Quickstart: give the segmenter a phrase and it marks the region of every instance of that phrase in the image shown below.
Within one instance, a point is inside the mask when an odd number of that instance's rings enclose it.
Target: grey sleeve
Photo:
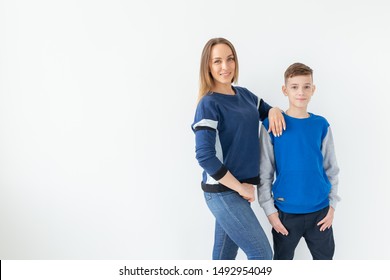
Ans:
[[[257,187],[258,200],[260,205],[263,209],[266,215],[268,216],[273,213],[278,212],[274,205],[274,200],[272,194],[272,184],[274,180],[275,166],[275,160],[273,146],[271,139],[269,134],[263,125],[261,125],[260,136],[260,183]]]
[[[338,184],[339,182],[338,177],[339,173],[339,169],[336,158],[334,143],[332,133],[331,127],[328,127],[328,132],[322,143],[321,151],[323,156],[323,166],[327,176],[331,184],[331,189],[329,195],[330,205],[336,210],[337,203],[342,199],[338,195]]]

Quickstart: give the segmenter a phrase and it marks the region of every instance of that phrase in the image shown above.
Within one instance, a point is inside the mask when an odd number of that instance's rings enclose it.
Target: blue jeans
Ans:
[[[225,191],[227,192],[213,193],[205,192],[204,194],[208,207],[216,218],[214,248],[212,256],[213,260],[231,260],[235,259],[239,248],[243,250],[247,256],[248,260],[272,260],[272,250],[269,242],[249,202],[243,198],[235,191]]]

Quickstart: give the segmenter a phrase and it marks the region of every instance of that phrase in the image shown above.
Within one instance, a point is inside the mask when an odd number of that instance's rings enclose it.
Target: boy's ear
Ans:
[[[314,84],[312,87],[312,94],[313,96],[316,89],[316,86]]]
[[[282,86],[282,91],[285,96],[287,96],[287,89],[285,85]]]

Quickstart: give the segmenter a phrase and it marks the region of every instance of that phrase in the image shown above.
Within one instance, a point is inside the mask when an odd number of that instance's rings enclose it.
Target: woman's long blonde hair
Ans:
[[[211,51],[212,47],[218,44],[226,44],[232,50],[235,62],[235,71],[234,75],[232,79],[232,83],[236,83],[238,79],[239,68],[238,63],[237,54],[233,45],[231,42],[224,38],[211,38],[206,44],[203,49],[201,57],[199,85],[198,102],[210,91],[214,84],[214,80],[211,74],[209,65],[210,61]]]

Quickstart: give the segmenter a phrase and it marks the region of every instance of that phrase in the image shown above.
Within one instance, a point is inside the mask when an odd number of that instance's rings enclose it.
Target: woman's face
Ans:
[[[211,52],[209,67],[210,71],[216,85],[222,85],[226,86],[227,85],[231,86],[231,84],[234,78],[236,64],[235,62],[235,58],[232,51],[228,45],[224,44],[217,44],[212,47]]]

